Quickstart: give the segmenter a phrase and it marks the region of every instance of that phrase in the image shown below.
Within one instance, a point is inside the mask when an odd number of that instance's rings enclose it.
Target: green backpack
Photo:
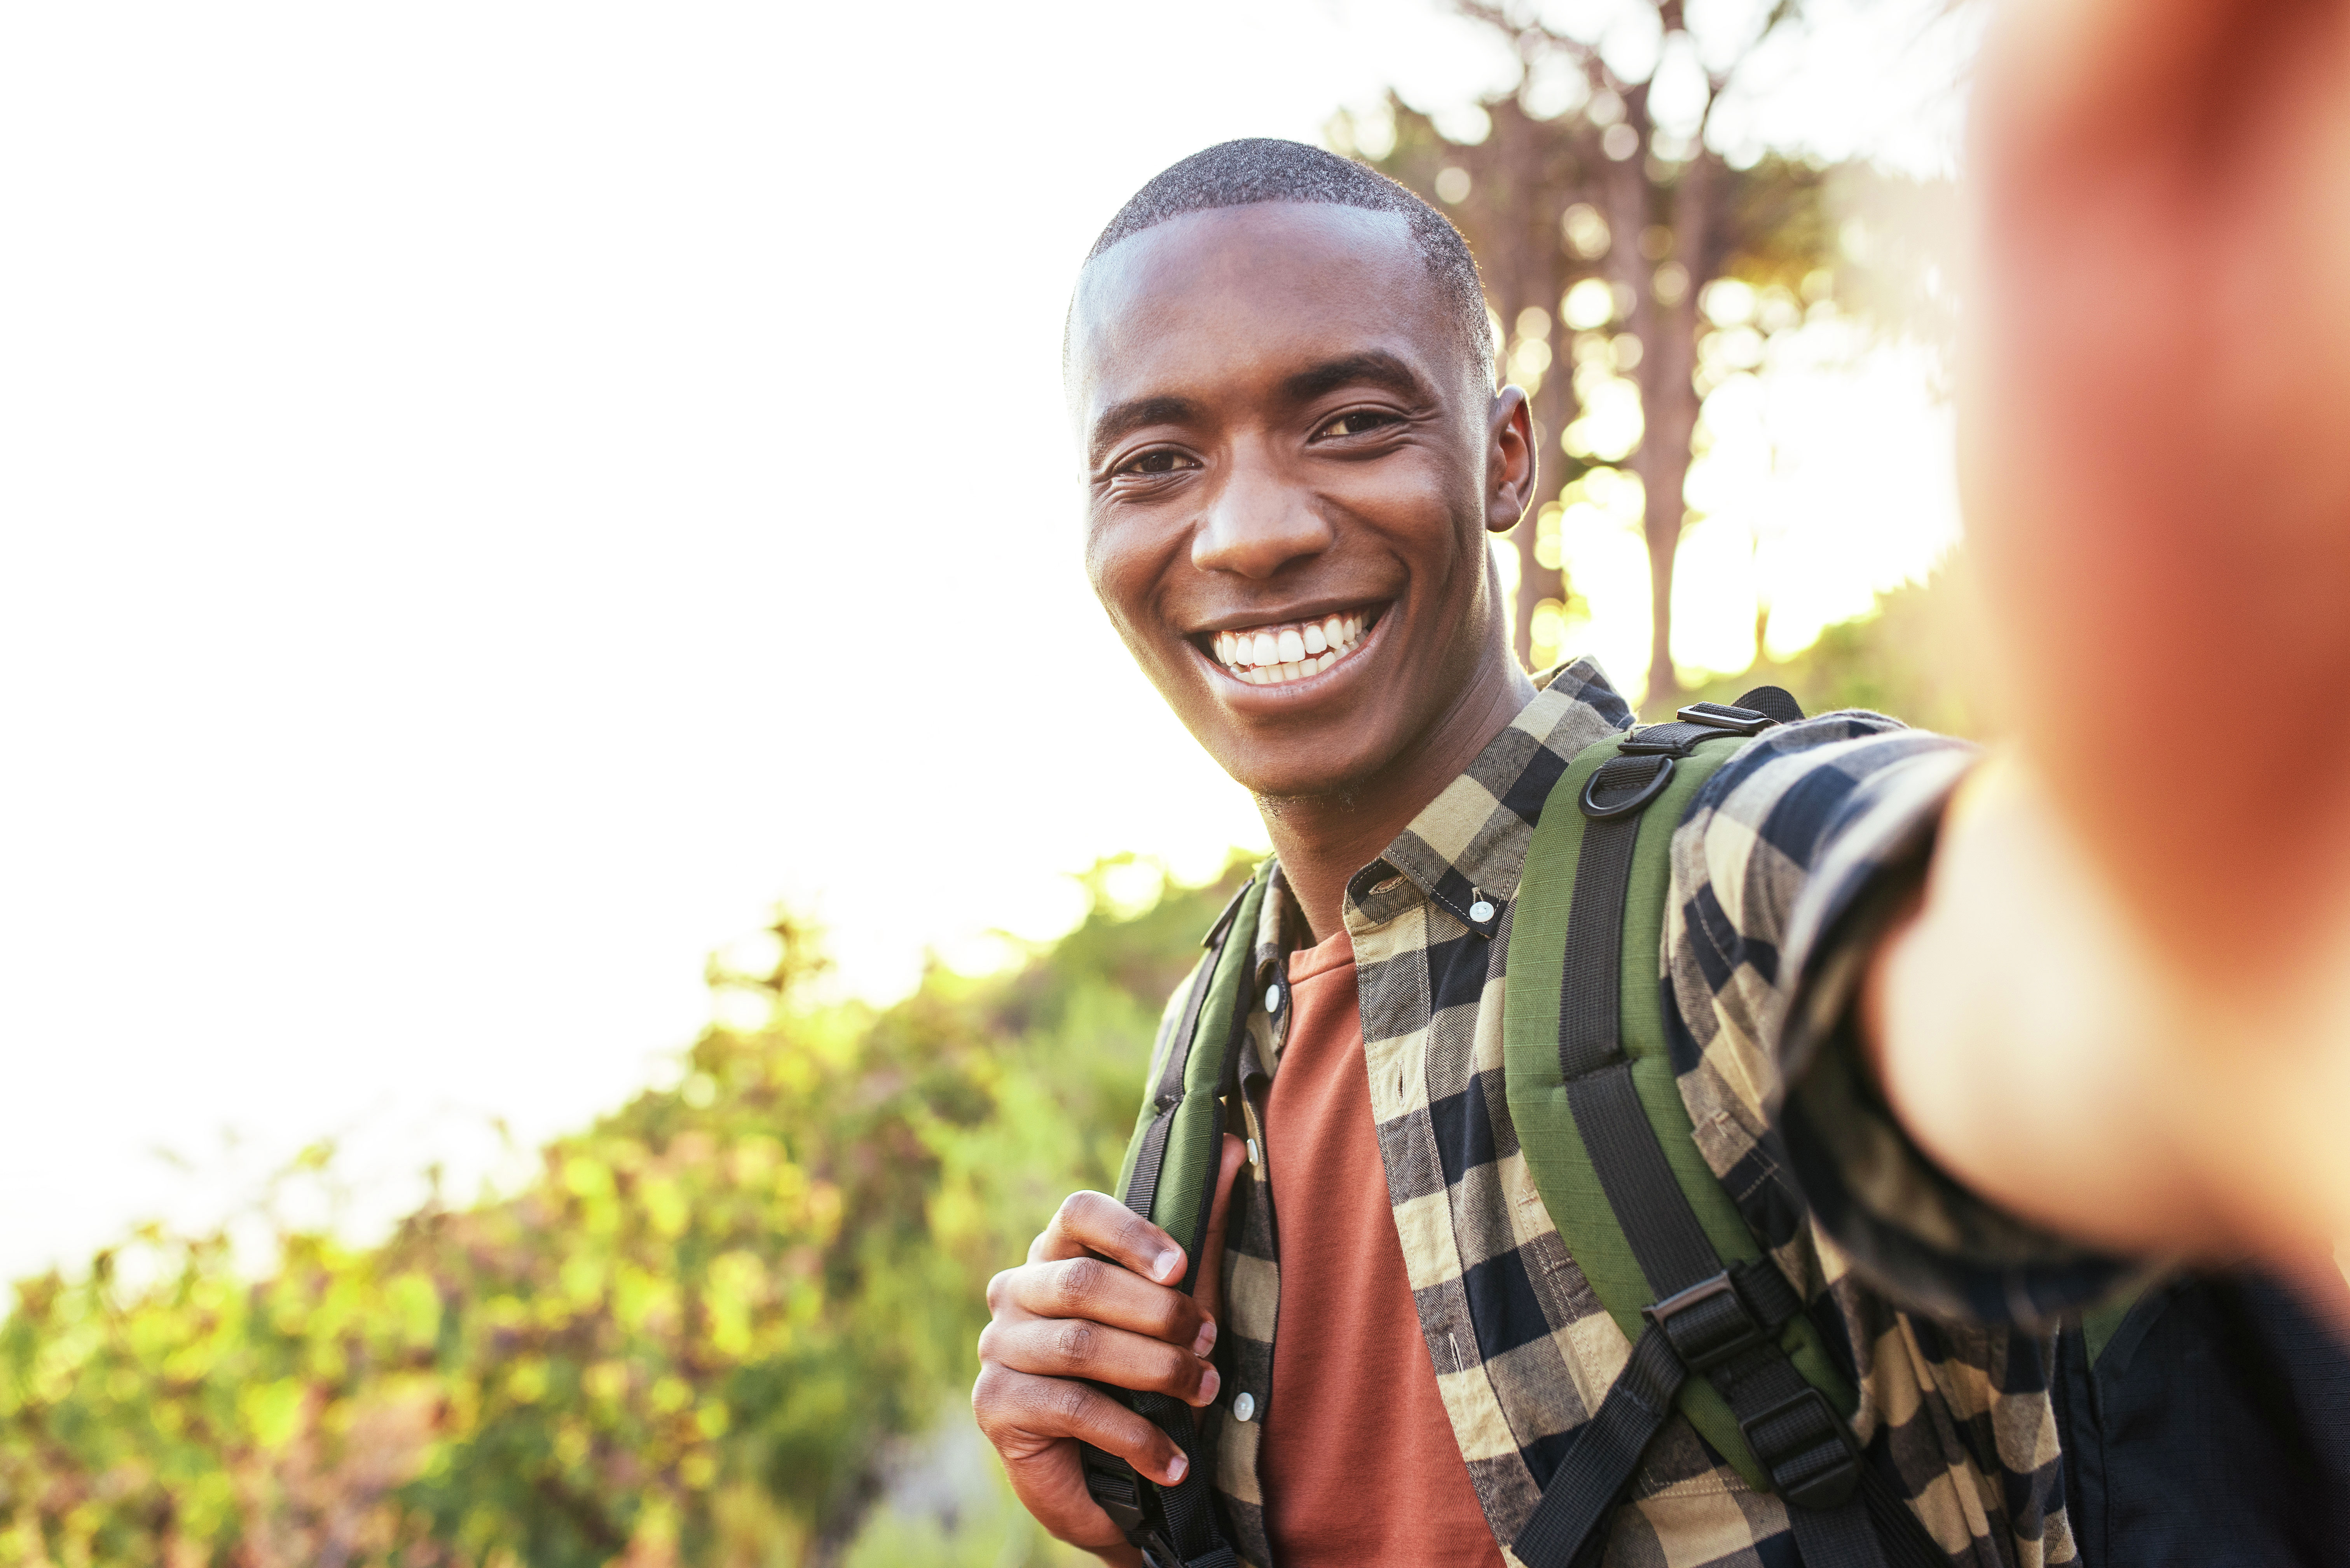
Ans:
[[[1806,1568],[1938,1568],[1947,1561],[1889,1485],[1864,1462],[1848,1425],[1857,1396],[1827,1355],[1797,1293],[1762,1250],[1696,1145],[1668,1051],[1656,969],[1668,898],[1669,839],[1707,778],[1752,735],[1803,714],[1785,692],[1766,686],[1730,704],[1692,703],[1671,722],[1616,734],[1584,750],[1554,788],[1532,839],[1510,936],[1504,1032],[1506,1098],[1533,1179],[1570,1252],[1634,1345],[1629,1361],[1547,1487],[1512,1550],[1530,1568],[1596,1561],[1607,1521],[1650,1440],[1677,1408],[1751,1484],[1785,1501]],[[1233,1093],[1249,987],[1250,943],[1267,886],[1260,874],[1218,919],[1127,1152],[1119,1194],[1198,1258],[1206,1227],[1227,1097]],[[1159,1425],[1194,1459],[1179,1486],[1156,1486],[1099,1449],[1084,1450],[1089,1490],[1155,1568],[1223,1568],[1239,1561],[1222,1533],[1189,1408],[1170,1397],[1107,1390]]]

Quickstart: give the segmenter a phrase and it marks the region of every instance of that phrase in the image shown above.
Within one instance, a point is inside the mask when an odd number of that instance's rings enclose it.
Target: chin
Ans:
[[[1216,758],[1226,773],[1254,795],[1266,802],[1345,799],[1376,777],[1389,758],[1386,749],[1360,746],[1358,737],[1349,737],[1358,742],[1341,753],[1323,753],[1304,763],[1294,753],[1277,758],[1266,754],[1270,747],[1241,747],[1239,755],[1226,754]]]

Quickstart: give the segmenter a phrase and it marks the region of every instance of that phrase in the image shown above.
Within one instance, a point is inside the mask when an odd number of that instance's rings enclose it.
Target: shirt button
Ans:
[[[1243,1390],[1236,1396],[1232,1406],[1232,1414],[1236,1419],[1244,1423],[1252,1419],[1255,1410],[1255,1402],[1252,1394]]]
[[[1480,924],[1492,920],[1495,914],[1495,908],[1491,902],[1481,899],[1471,905],[1469,913],[1471,921]]]
[[[1257,1141],[1253,1137],[1246,1140],[1246,1146],[1249,1163],[1253,1166],[1261,1163],[1261,1157]]]
[[[1265,993],[1264,1005],[1268,1013],[1278,1013],[1281,1008],[1283,1000],[1282,989],[1277,981],[1268,986]]]

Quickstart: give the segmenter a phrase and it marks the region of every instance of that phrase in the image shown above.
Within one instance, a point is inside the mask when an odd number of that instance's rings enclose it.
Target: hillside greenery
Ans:
[[[536,1176],[512,1195],[463,1208],[429,1202],[372,1247],[294,1226],[280,1230],[267,1278],[242,1277],[226,1234],[182,1236],[151,1226],[79,1269],[21,1281],[0,1332],[0,1568],[554,1568],[1041,1563],[1068,1560],[1018,1514],[955,1407],[972,1374],[984,1280],[1020,1252],[1063,1192],[1112,1179],[1160,1002],[1198,954],[1197,940],[1246,869],[1237,859],[1212,884],[1130,897],[1141,866],[1128,859],[1096,867],[1086,920],[1002,973],[973,979],[938,966],[894,1006],[820,1001],[821,942],[803,923],[777,918],[769,965],[752,974],[713,969],[713,984],[758,997],[764,1025],[710,1028],[689,1050],[681,1080],[541,1150]],[[1787,686],[1808,708],[1873,707],[1962,734],[1981,729],[1962,685],[1949,573],[1892,594],[1794,659],[1711,682],[1693,694],[1724,701],[1764,681]],[[963,1445],[931,1465],[963,1472],[962,1493],[943,1513],[914,1518],[888,1500],[927,1430]]]
[[[765,995],[773,1022],[756,1030],[711,1029],[691,1048],[683,1079],[544,1149],[538,1175],[516,1196],[463,1210],[428,1205],[372,1248],[300,1230],[280,1233],[271,1277],[240,1279],[226,1238],[145,1231],[81,1272],[22,1281],[0,1334],[0,1564],[92,1568],[311,1568],[369,1564],[566,1568],[822,1563],[847,1559],[899,1449],[972,1376],[984,1280],[1019,1252],[1063,1192],[1110,1179],[1160,1002],[1198,952],[1196,941],[1244,867],[1211,887],[1174,888],[1137,912],[1101,896],[1082,925],[1008,973],[974,981],[934,967],[910,998],[885,1009],[806,1000],[822,961],[812,932],[779,918],[772,970],[717,979]]]

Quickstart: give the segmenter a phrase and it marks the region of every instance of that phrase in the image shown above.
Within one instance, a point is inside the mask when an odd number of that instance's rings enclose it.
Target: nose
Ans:
[[[1334,542],[1334,531],[1314,506],[1310,491],[1286,480],[1277,465],[1263,455],[1243,452],[1235,456],[1194,533],[1191,556],[1194,566],[1204,571],[1232,573],[1254,580],[1270,579],[1291,563],[1321,553]]]

